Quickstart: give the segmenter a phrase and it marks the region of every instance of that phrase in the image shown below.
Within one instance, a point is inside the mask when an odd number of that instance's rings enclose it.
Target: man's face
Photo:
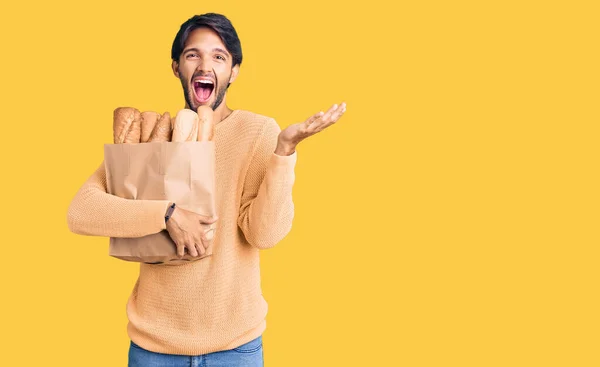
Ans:
[[[197,111],[198,107],[202,105],[208,105],[215,111],[224,99],[228,84],[234,81],[239,71],[239,64],[232,68],[232,58],[217,33],[211,29],[205,27],[196,29],[190,33],[178,62],[173,62],[172,66],[174,74],[181,80],[187,108]]]

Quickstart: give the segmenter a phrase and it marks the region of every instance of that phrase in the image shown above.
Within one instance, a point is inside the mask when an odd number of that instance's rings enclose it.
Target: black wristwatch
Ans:
[[[165,216],[165,224],[171,216],[176,206],[176,204],[174,203],[170,206],[169,207]]]

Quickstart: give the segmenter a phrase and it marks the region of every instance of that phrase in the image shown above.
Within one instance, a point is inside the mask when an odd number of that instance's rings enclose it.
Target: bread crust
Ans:
[[[136,108],[130,107],[117,107],[113,113],[113,140],[115,144],[126,143],[140,143],[141,129],[141,114]]]
[[[197,141],[212,141],[214,137],[214,112],[211,107],[207,106],[200,106],[197,111],[198,119],[198,132]]]
[[[161,116],[160,114],[154,111],[145,111],[141,113],[141,136],[140,141],[143,143],[148,142],[153,131],[158,121]]]
[[[174,120],[173,124],[173,128],[172,141],[175,142],[193,141],[197,141],[198,129],[198,117],[197,113],[192,110],[188,109],[181,109],[177,114]]]
[[[169,112],[164,112],[159,118],[149,138],[149,142],[167,142],[171,141],[172,134],[172,130],[171,117]]]

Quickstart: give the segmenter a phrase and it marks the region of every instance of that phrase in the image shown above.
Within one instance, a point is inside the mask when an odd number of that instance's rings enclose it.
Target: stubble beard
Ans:
[[[201,104],[195,105],[198,103],[195,98],[195,90],[190,87],[189,80],[180,79],[184,87],[184,97],[188,105],[192,110],[196,111]],[[217,92],[213,91],[213,94],[216,93],[216,98],[210,106],[213,111],[217,109],[221,104],[227,91],[227,86],[222,86],[218,82],[218,87]],[[230,75],[227,79],[232,75]]]

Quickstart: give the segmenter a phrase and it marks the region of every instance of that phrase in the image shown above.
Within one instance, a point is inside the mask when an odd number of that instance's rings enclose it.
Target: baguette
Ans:
[[[141,116],[140,111],[132,107],[117,107],[113,113],[113,136],[115,144],[126,143],[140,143],[141,127]]]
[[[158,120],[162,116],[158,113],[153,111],[145,111],[141,113],[141,136],[140,141],[143,143],[148,142],[151,135],[155,127]]]
[[[198,132],[197,141],[212,141],[214,137],[214,112],[211,107],[207,106],[201,106],[197,109],[198,121]],[[215,230],[215,224],[213,223],[204,231],[206,239],[209,241],[213,241]]]
[[[171,119],[169,112],[165,112],[162,116],[159,117],[158,121],[155,125],[149,138],[148,142],[167,142],[171,141],[172,130]]]
[[[214,137],[214,112],[211,107],[207,106],[201,106],[197,109],[198,121],[198,132],[197,141],[212,141]]]
[[[192,110],[188,109],[181,109],[177,114],[173,122],[172,120],[173,128],[172,141],[175,142],[196,141],[198,133],[198,117],[197,113]]]

